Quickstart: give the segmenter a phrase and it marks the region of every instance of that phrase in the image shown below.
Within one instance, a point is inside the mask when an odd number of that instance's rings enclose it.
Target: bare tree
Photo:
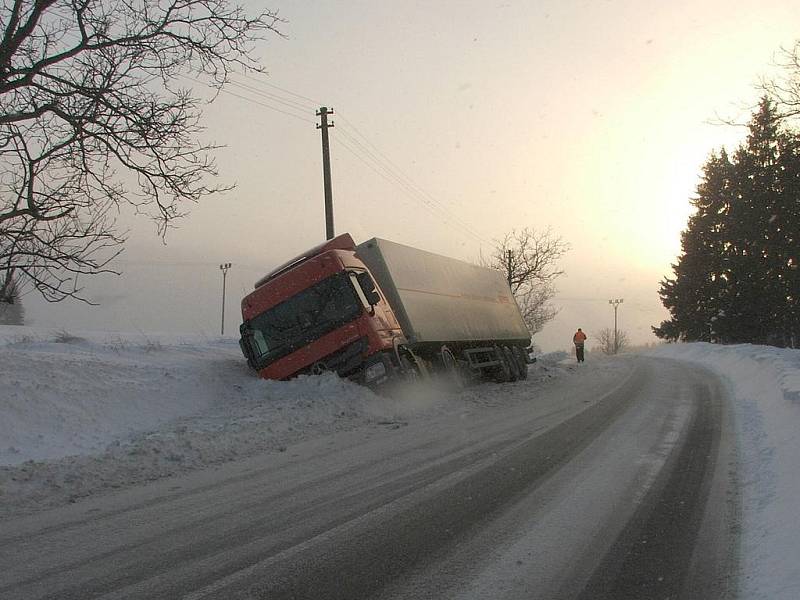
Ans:
[[[0,294],[0,325],[24,325],[24,309],[21,300],[21,296],[17,282],[12,273],[7,274],[8,281],[3,281],[2,286],[4,293]]]
[[[775,66],[780,68],[779,74],[772,78],[762,78],[759,85],[765,94],[775,101],[778,114],[780,118],[797,118],[800,114],[800,40],[791,47],[782,47],[775,60]]]
[[[626,332],[618,329],[616,333],[616,340],[615,337],[615,332],[613,328],[604,328],[594,337],[598,342],[599,349],[604,353],[609,355],[616,354],[623,351],[629,347],[629,339]]]
[[[509,283],[531,334],[540,332],[545,324],[554,318],[559,311],[549,303],[556,294],[554,281],[565,272],[558,267],[559,261],[569,249],[569,245],[549,230],[538,232],[530,227],[519,230],[513,230],[500,240],[495,240],[495,247],[490,257],[481,259],[482,264],[502,271]]]
[[[155,220],[162,237],[173,221],[185,213],[185,204],[231,187],[209,185],[208,178],[218,174],[210,154],[216,147],[200,141],[200,99],[185,85],[187,80],[221,89],[234,71],[262,71],[253,53],[255,42],[276,29],[281,20],[275,12],[266,11],[250,15],[231,0],[0,0],[0,208],[0,286],[7,285],[9,271],[27,280],[50,302],[72,297],[81,299],[78,276],[110,272],[109,263],[122,249],[126,233],[119,230],[114,217],[124,203]]]

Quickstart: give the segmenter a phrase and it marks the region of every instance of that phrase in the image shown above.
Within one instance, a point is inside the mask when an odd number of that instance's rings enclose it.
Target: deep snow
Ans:
[[[478,385],[458,395],[424,387],[390,399],[331,375],[299,378],[289,382],[260,381],[246,367],[235,340],[202,337],[51,331],[5,326],[0,328],[0,519],[73,501],[79,498],[264,452],[281,452],[293,443],[330,432],[368,426],[401,427],[410,420],[434,414],[461,418],[464,404],[485,408],[497,403],[500,392],[504,403],[519,401],[512,386]],[[665,345],[647,354],[702,363],[721,375],[729,386],[737,429],[742,501],[742,598],[793,599],[800,596],[800,529],[794,505],[800,494],[800,351],[746,345],[722,347],[708,344]],[[562,355],[542,359],[531,368],[531,382],[573,374],[578,368]],[[581,368],[582,376],[592,375],[593,355]]]
[[[16,327],[0,327],[0,518],[54,506],[107,490],[120,488],[264,452],[281,452],[293,443],[332,432],[367,426],[402,427],[409,419],[434,414],[461,414],[464,404],[486,407],[496,402],[496,386],[487,384],[470,388],[457,396],[424,385],[388,398],[330,374],[281,382],[259,380],[248,368],[235,340],[180,336],[47,331]],[[531,379],[548,379],[576,367],[549,361],[531,369]]]

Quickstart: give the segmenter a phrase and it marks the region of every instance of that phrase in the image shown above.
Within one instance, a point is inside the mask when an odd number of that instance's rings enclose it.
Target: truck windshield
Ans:
[[[248,337],[253,360],[257,368],[261,368],[318,338],[340,326],[357,318],[362,310],[362,306],[353,288],[348,273],[338,273],[301,292],[255,317],[249,322],[243,333]]]

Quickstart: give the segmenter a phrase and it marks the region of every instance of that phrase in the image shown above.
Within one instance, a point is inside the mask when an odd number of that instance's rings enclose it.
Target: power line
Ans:
[[[420,197],[415,189],[405,181],[389,169],[367,150],[363,146],[357,139],[348,134],[346,130],[340,128],[340,134],[344,136],[348,141],[346,148],[377,174],[389,183],[394,185],[399,186],[400,190],[419,202],[428,206],[433,209],[438,208],[423,197]]]
[[[322,105],[323,103],[317,100],[311,99],[305,96],[263,80],[244,74],[240,74],[244,78],[263,85],[273,88],[301,99],[307,101],[311,107],[316,107]]]
[[[359,151],[337,140],[345,148],[365,165],[391,184],[398,185],[402,191],[420,203],[438,218],[448,220],[459,227],[465,233],[481,242],[492,244],[481,237],[464,224],[459,222],[447,209],[433,204],[420,195],[413,183],[409,183],[395,173],[378,159],[373,153],[355,138],[344,132],[344,134],[353,144],[362,149],[362,153],[371,158],[377,166],[373,166],[367,159],[363,158]],[[313,121],[254,99],[235,93],[222,88],[221,92],[308,123],[315,123]],[[248,89],[252,88],[234,82],[234,85]],[[198,80],[184,76],[184,77],[201,84]],[[437,208],[441,213],[436,213]],[[259,93],[256,89],[255,93]],[[445,224],[449,224],[446,220]]]
[[[303,122],[312,124],[316,123],[313,120],[305,118],[293,113],[278,108],[261,101],[255,100],[224,89],[221,92],[260,106],[279,113],[286,115]]]
[[[391,183],[396,183],[404,188],[407,192],[411,194],[415,193],[414,188],[406,183],[403,179],[399,177],[389,169],[379,160],[354,137],[349,134],[346,129],[340,127],[339,133],[347,139],[349,145],[351,145],[371,161],[376,172],[380,171],[378,174],[382,176]]]
[[[276,107],[265,102],[244,96],[231,91],[228,89],[222,88],[218,92],[238,98],[245,101],[285,115],[304,122],[314,124],[314,121],[298,114]],[[211,86],[195,78],[185,75],[181,75],[181,77],[187,80],[210,88]],[[244,87],[243,84],[237,84],[234,82],[230,82],[240,87]]]
[[[380,165],[398,181],[402,181],[404,185],[411,189],[417,197],[423,201],[437,206],[439,210],[446,214],[450,220],[457,224],[474,238],[489,245],[494,244],[481,236],[465,222],[452,213],[450,209],[416,183],[406,174],[374,144],[363,134],[344,116],[339,112],[340,119],[360,137],[374,152],[367,148],[355,138],[351,139]]]
[[[494,243],[484,238],[456,215],[445,205],[417,184],[405,173],[345,116],[337,111],[340,118],[347,127],[338,129],[340,133],[347,136],[346,128],[352,129],[354,134],[348,138],[352,145],[357,147],[365,155],[381,170],[399,185],[405,188],[406,192],[417,201],[430,206],[439,211],[451,222],[458,225],[460,229],[479,241],[490,245]],[[308,103],[309,110],[323,104],[306,96],[256,77],[244,75],[241,76],[255,83],[283,92]],[[297,101],[274,94],[248,88],[255,93],[295,107],[303,107]],[[355,154],[353,147],[348,147],[351,153]]]
[[[338,138],[335,143],[339,143],[364,164],[388,182],[397,187],[410,198],[419,203],[438,219],[445,219],[444,224],[455,227],[479,242],[492,246],[494,243],[484,238],[452,212],[449,208],[417,184],[407,175],[357,128],[352,122],[340,113],[340,117],[347,125],[339,131],[350,141],[349,145]],[[304,122],[316,124],[316,122],[292,112],[306,110],[306,106],[296,100],[261,90],[236,81],[230,81],[232,85],[263,98],[284,105],[284,110],[271,104],[235,93],[223,88],[221,92]],[[241,76],[258,84],[270,87],[310,103],[318,105],[313,99],[287,89],[247,75]],[[183,76],[192,81],[203,83],[195,79]],[[353,134],[348,133],[347,128],[352,129]]]
[[[458,219],[445,207],[428,199],[425,193],[419,190],[417,186],[388,167],[366,148],[355,138],[349,134],[343,128],[339,132],[349,142],[345,143],[339,136],[335,141],[340,144],[369,168],[390,184],[393,185],[408,197],[417,202],[437,218],[445,220],[445,224],[454,226],[464,233],[478,241],[492,245],[489,241],[483,238],[462,221]]]
[[[272,101],[277,102],[291,108],[304,112],[308,110],[308,106],[290,99],[274,94],[260,90],[257,88],[231,79],[228,84],[242,89]]]
[[[334,142],[346,150],[371,170],[389,183],[396,186],[409,197],[419,202],[421,206],[437,219],[443,219],[445,225],[454,226],[460,229],[460,233],[473,237],[478,241],[484,242],[485,241],[473,232],[452,220],[448,214],[442,214],[441,209],[419,198],[415,197],[413,193],[403,187],[401,183],[392,180],[389,176],[382,172],[375,166],[368,161],[359,151],[344,141],[341,137],[337,137]]]

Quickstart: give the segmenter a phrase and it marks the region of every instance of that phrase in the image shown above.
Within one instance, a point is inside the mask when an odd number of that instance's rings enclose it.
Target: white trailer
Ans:
[[[530,335],[505,277],[498,271],[378,238],[374,238],[356,246],[356,254],[367,266],[394,312],[406,338],[406,345],[411,353],[441,367],[466,369],[499,379],[524,378],[527,374],[527,353],[524,349],[530,345]]]

